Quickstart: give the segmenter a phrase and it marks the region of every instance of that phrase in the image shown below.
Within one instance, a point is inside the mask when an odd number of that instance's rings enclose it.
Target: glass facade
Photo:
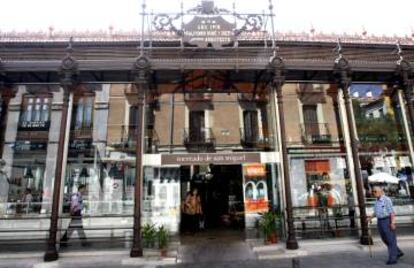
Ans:
[[[406,114],[402,111],[406,111],[405,103],[402,98],[400,90],[380,84],[371,84],[369,85],[353,85],[351,90],[355,123],[360,143],[360,162],[364,185],[365,196],[368,205],[372,205],[375,200],[371,192],[373,185],[382,185],[387,195],[391,197],[400,215],[409,214],[413,212],[411,207],[406,204],[411,202],[413,193],[412,190],[413,181],[412,164],[410,154],[409,144],[410,134],[406,131],[408,124]]]
[[[279,171],[280,155],[277,136],[276,97],[266,89],[253,95],[250,90],[231,91],[227,93],[173,93],[161,87],[160,92],[146,96],[145,114],[141,224],[165,225],[172,233],[181,233],[183,223],[182,204],[191,188],[198,188],[205,213],[205,228],[232,227],[245,229],[247,237],[254,237],[260,215],[270,210],[282,214],[285,209],[283,182]],[[70,95],[66,148],[64,158],[59,230],[66,230],[70,220],[70,200],[82,184],[88,189],[83,195],[83,222],[87,237],[100,238],[111,237],[129,240],[132,234],[136,172],[136,140],[139,127],[139,111],[136,90],[129,84],[82,85]],[[329,84],[288,83],[283,88],[284,111],[295,228],[302,238],[341,236],[355,227],[355,182],[349,169],[350,151],[346,144],[346,134],[344,104],[336,87]],[[8,109],[2,158],[4,162],[0,172],[0,217],[11,219],[0,224],[1,229],[16,228],[33,223],[33,217],[37,217],[33,232],[35,237],[46,238],[49,227],[59,139],[62,110],[63,90],[58,87],[34,88],[30,85],[17,87],[15,95],[3,109]],[[413,192],[412,170],[405,105],[398,92],[381,85],[352,85],[351,92],[355,125],[360,143],[359,152],[366,199],[369,205],[373,202],[369,191],[375,183],[383,183],[401,212],[411,213],[409,205]],[[26,217],[27,221],[17,221],[14,217]],[[175,157],[171,163],[165,160],[166,156]],[[377,177],[385,172],[389,177]]]

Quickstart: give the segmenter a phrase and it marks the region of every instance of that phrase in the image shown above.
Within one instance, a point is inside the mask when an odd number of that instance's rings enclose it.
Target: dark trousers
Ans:
[[[391,219],[392,218],[388,217],[383,219],[378,219],[378,229],[382,240],[387,247],[388,249],[388,260],[391,261],[396,261],[398,256],[398,254],[402,253],[400,249],[398,248],[397,243],[395,231],[391,229],[390,225],[391,223]]]
[[[71,220],[67,229],[61,240],[61,242],[67,242],[70,238],[75,230],[76,232],[77,230],[78,235],[81,240],[83,245],[86,245],[86,239],[87,239],[83,228],[81,211],[78,212],[71,215]]]

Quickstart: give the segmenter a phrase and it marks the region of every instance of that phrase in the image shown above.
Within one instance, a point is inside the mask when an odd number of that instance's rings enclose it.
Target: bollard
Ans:
[[[300,268],[300,260],[296,258],[293,258],[292,261],[292,268]]]

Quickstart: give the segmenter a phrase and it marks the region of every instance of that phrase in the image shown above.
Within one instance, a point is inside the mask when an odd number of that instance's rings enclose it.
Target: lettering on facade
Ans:
[[[46,150],[47,146],[47,142],[42,142],[24,141],[16,141],[14,146],[14,150],[17,152],[35,151],[42,150]]]
[[[202,47],[207,47],[210,43],[214,48],[220,47],[223,45],[231,43],[234,40],[235,36],[234,32],[235,26],[234,24],[227,22],[222,16],[204,17],[196,16],[187,24],[183,26],[184,34],[184,41],[197,46]]]
[[[48,130],[50,125],[50,122],[48,121],[24,121],[20,123],[19,128],[19,129],[26,130]]]
[[[236,164],[257,162],[261,161],[260,157],[260,153],[245,153],[223,154],[214,154],[202,153],[198,154],[187,154],[161,155],[161,165],[180,165],[203,164]]]

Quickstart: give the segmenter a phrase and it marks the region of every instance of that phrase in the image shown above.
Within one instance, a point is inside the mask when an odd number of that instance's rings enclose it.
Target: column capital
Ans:
[[[73,38],[71,37],[69,41],[68,45],[66,49],[66,56],[62,59],[60,68],[59,69],[60,82],[62,87],[66,89],[69,89],[75,87],[77,83],[79,71],[78,68],[78,63],[76,59],[74,58],[72,54],[73,50],[72,46],[73,42]]]
[[[406,60],[403,55],[403,51],[402,49],[399,41],[397,41],[396,44],[396,48],[398,57],[399,57],[396,63],[396,70],[395,72],[396,76],[396,80],[400,87],[407,93],[411,96],[412,96],[412,87],[414,83],[414,76],[412,67],[409,61]]]
[[[336,50],[337,54],[337,58],[335,59],[333,71],[334,77],[336,82],[339,86],[341,88],[345,91],[348,91],[348,89],[352,82],[352,71],[350,65],[348,61],[343,55],[343,51],[341,41],[342,40],[338,39],[337,44]]]
[[[273,55],[270,59],[269,64],[269,70],[272,74],[272,84],[273,86],[276,90],[278,94],[281,93],[282,86],[284,85],[285,81],[285,75],[286,71],[285,64],[283,58],[277,55]]]
[[[143,100],[145,99],[145,95],[149,88],[149,83],[151,72],[151,66],[150,59],[144,55],[141,54],[141,55],[137,57],[133,65],[131,72],[133,79],[133,84],[136,90],[136,92],[135,92],[138,96],[138,100]]]

